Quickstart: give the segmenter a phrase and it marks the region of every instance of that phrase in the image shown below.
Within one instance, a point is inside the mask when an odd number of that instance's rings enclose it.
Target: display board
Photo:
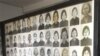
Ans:
[[[93,51],[94,41],[94,17],[93,13],[94,13],[93,7],[94,5],[93,1],[89,1],[87,2],[79,3],[74,5],[68,6],[55,10],[54,10],[40,14],[32,16],[30,16],[23,18],[18,19],[20,20],[12,21],[10,22],[5,24],[5,32],[6,50],[6,56],[92,56],[94,55]]]

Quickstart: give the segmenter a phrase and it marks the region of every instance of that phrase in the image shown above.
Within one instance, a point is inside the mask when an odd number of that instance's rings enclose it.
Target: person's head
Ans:
[[[58,49],[54,49],[54,56],[60,56],[59,50]]]
[[[89,47],[84,47],[83,51],[82,52],[82,56],[91,56],[91,52]]]
[[[73,50],[72,52],[72,56],[77,56],[77,54],[76,50]]]
[[[33,34],[34,40],[37,40],[37,34],[35,33]]]
[[[51,54],[51,50],[49,48],[47,51],[47,55],[50,56]]]
[[[46,38],[46,40],[50,40],[51,36],[51,35],[50,31],[47,31],[45,36]]]
[[[65,48],[62,50],[62,56],[69,56],[69,50]]]
[[[36,48],[34,48],[34,55],[37,56],[38,54],[38,49]]]
[[[61,37],[62,41],[66,41],[68,38],[68,32],[66,28],[63,28],[61,32]]]
[[[75,6],[72,10],[72,16],[75,17],[78,15],[78,10]]]
[[[50,13],[47,13],[45,19],[45,21],[48,25],[50,23],[51,19]]]
[[[88,15],[91,11],[91,5],[88,3],[84,3],[82,7],[82,14],[84,15]]]
[[[88,37],[90,34],[90,30],[88,26],[85,26],[83,29],[83,33],[82,31],[83,36]]]
[[[40,56],[45,56],[45,52],[44,48],[41,48],[40,51]]]
[[[43,37],[43,32],[40,32],[40,40],[42,40],[44,36]]]
[[[29,43],[31,43],[31,33],[30,35],[29,33],[28,38]]]
[[[71,33],[71,37],[74,38],[78,36],[78,32],[77,32],[76,28],[73,28]]]
[[[57,23],[59,19],[58,11],[56,11],[58,10],[54,11],[53,18],[54,23]]]
[[[62,10],[61,14],[61,18],[62,20],[66,20],[67,16],[66,10]]]
[[[58,41],[59,37],[59,35],[58,31],[55,31],[54,34],[54,40],[57,41]]]
[[[39,23],[42,24],[43,24],[43,18],[42,13],[39,18]]]

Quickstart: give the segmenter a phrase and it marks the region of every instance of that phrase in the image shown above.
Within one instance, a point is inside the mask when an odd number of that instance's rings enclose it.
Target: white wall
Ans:
[[[22,8],[17,7],[5,4],[1,3],[0,4],[0,21],[2,21],[12,18],[16,17],[23,14],[22,9]],[[29,13],[36,10],[47,7],[60,3],[65,2],[63,1],[68,1],[66,0],[40,0],[40,2],[35,3],[28,6],[23,7],[25,14],[28,13]]]

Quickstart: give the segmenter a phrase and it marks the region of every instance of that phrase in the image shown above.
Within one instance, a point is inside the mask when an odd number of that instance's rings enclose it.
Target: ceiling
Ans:
[[[24,7],[29,5],[32,4],[42,1],[43,0],[0,0],[1,3],[3,3],[15,6],[20,7]]]

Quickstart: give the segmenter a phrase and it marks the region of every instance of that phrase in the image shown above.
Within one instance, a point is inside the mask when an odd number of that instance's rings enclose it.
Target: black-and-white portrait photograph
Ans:
[[[82,56],[91,56],[91,51],[90,47],[84,47],[82,52]]]
[[[33,46],[38,46],[39,44],[37,40],[37,33],[33,33],[33,40],[34,38]]]
[[[79,41],[77,37],[78,37],[78,33],[76,28],[73,28],[71,32],[71,35],[72,39],[70,41],[70,46],[78,46],[79,45]]]
[[[69,50],[67,48],[63,48],[61,54],[61,56],[69,56]]]
[[[13,46],[16,47],[17,47],[17,43],[18,45],[17,40],[17,36],[13,36],[13,43],[14,41]]]
[[[52,50],[51,49],[47,49],[47,54],[46,52],[47,56],[52,56]]]
[[[28,47],[32,47],[33,46],[32,39],[32,35],[30,34],[28,34]]]
[[[21,37],[23,38],[23,42],[22,47],[26,47],[27,45],[26,40],[26,36],[24,35]]]
[[[90,28],[88,26],[84,26],[83,30],[82,31],[83,39],[81,41],[81,46],[93,45],[92,44],[92,40],[89,36],[91,32],[90,33]]]
[[[90,3],[84,3],[82,7],[82,11],[81,9],[83,17],[81,21],[81,24],[84,24],[92,22],[92,16],[90,15],[91,11],[91,7]]]
[[[16,21],[19,23],[17,23],[18,33],[21,33],[22,29],[21,28],[21,20]]]
[[[30,32],[32,30],[31,21],[31,20],[28,16],[27,21],[27,32]]]
[[[62,10],[61,14],[61,18],[60,27],[68,26],[67,15],[67,13],[65,9],[63,10]]]
[[[46,37],[44,37],[44,33],[42,32],[40,32],[39,38],[40,36],[39,46],[44,46],[45,44],[44,40],[42,40]]]
[[[33,30],[37,30],[37,17],[36,16],[32,16],[31,18],[30,16],[32,23],[31,21],[32,29]]]
[[[45,56],[45,48],[41,48],[40,51],[40,56]]]
[[[38,30],[43,30],[45,26],[44,23],[44,19],[42,13],[39,17],[39,25]]]
[[[72,15],[71,13],[72,17],[70,21],[70,26],[77,25],[79,25],[79,17],[77,16],[79,12],[78,11],[77,7],[74,7],[72,10]]]
[[[54,38],[53,47],[59,47],[59,35],[58,31],[55,31],[54,33],[53,40]]]
[[[38,48],[34,48],[33,54],[34,56],[38,56],[39,55],[39,51]]]
[[[53,14],[53,26],[52,24],[53,28],[55,28],[59,27],[59,14],[57,10],[55,10]]]
[[[51,16],[49,12],[48,12],[45,17],[45,21],[46,25],[45,24],[45,29],[50,29],[52,26],[50,22],[51,22]]]
[[[78,56],[77,53],[77,51],[75,50],[72,51],[72,56]]]
[[[60,54],[59,49],[55,48],[54,51],[53,56],[60,56]]]
[[[26,32],[27,28],[26,27],[26,23],[27,23],[26,19],[22,19],[22,31],[23,33]]]
[[[46,31],[45,36],[46,42],[45,46],[49,46],[49,47],[53,45],[51,39],[51,33],[48,29],[48,31]]]
[[[68,38],[69,40],[68,31],[66,28],[62,28],[61,31],[61,47],[68,47],[69,45],[69,41]]]

